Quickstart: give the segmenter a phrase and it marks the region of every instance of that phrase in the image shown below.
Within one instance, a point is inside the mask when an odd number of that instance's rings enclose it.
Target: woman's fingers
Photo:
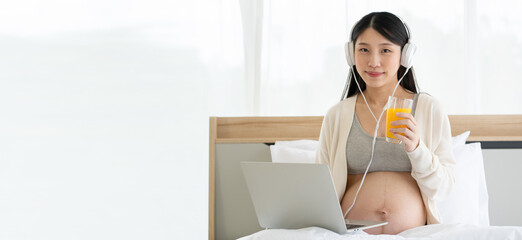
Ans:
[[[397,120],[390,123],[393,126],[400,126],[398,127],[392,128],[391,127],[389,131],[400,141],[404,142],[405,146],[405,150],[409,152],[415,150],[419,143],[420,139],[417,130],[416,126],[416,122],[414,118],[411,114],[407,113],[397,113],[396,116],[404,119]]]
[[[401,120],[397,120],[390,123],[393,126],[402,126],[406,127],[411,130],[415,132],[416,126],[415,122],[409,119],[403,119]]]
[[[397,134],[401,134],[409,138],[413,138],[415,135],[415,134],[411,129],[407,128],[390,128],[390,132]]]

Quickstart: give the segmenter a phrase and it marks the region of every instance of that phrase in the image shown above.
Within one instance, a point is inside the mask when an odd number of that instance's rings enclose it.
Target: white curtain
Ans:
[[[522,8],[522,2],[513,0],[489,1],[480,0],[452,1],[448,0],[433,2],[382,0],[360,1],[355,0],[339,1],[324,1],[319,4],[315,1],[278,1],[264,0],[262,46],[260,80],[260,115],[323,115],[329,107],[338,100],[346,79],[347,67],[344,58],[343,44],[356,21],[368,13],[374,11],[388,11],[399,15],[410,27],[414,42],[419,46],[413,62],[421,90],[430,94],[439,99],[449,114],[522,114],[522,97],[519,90],[522,86],[519,77],[522,73],[522,35],[516,26],[522,25],[522,17],[518,13]]]
[[[346,78],[347,69],[344,54],[343,44],[346,36],[346,17],[345,4],[340,1],[330,0],[318,2],[313,0],[295,1],[275,1],[265,0],[263,24],[262,49],[260,79],[260,115],[279,115],[283,116],[296,115],[323,115],[329,107],[339,101]]]
[[[245,97],[243,100],[247,105],[252,115],[259,115],[260,99],[260,74],[262,41],[263,11],[264,7],[263,4],[263,0],[254,1],[248,0],[238,0],[241,7],[241,15],[244,45],[243,44],[244,58],[244,63],[245,77],[244,81],[246,84],[246,88],[244,89]]]
[[[238,2],[231,0],[164,1],[160,0],[96,0],[48,1],[2,1],[0,15],[0,239],[204,239],[208,237],[208,120],[210,115],[250,115],[251,107],[245,103],[247,85],[244,81],[243,33]]]

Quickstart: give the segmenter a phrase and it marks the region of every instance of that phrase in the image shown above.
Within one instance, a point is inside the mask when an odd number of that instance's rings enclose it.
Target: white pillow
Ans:
[[[295,141],[277,141],[274,145],[270,146],[271,154],[272,158],[272,162],[302,163],[315,163],[316,152],[318,145],[318,141],[314,140],[297,140]]]
[[[442,218],[443,223],[461,223],[482,226],[489,226],[488,196],[484,171],[482,151],[480,143],[473,143],[465,144],[465,141],[469,135],[469,131],[453,138],[454,141],[453,150],[456,163],[454,174],[455,174],[455,184],[451,193],[444,200],[440,201],[437,205]]]
[[[466,141],[470,134],[470,131],[467,131],[459,135],[452,138],[453,144],[452,143],[453,149],[454,149],[459,146],[461,146],[465,145]]]

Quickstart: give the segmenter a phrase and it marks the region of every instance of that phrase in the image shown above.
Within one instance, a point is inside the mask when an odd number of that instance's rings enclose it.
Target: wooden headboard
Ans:
[[[216,198],[215,175],[216,159],[216,144],[249,143],[273,143],[277,141],[281,141],[307,139],[317,140],[320,133],[323,116],[310,116],[306,117],[210,117],[209,174],[209,239],[216,239]],[[466,131],[472,131],[467,142],[481,142],[484,148],[522,148],[522,115],[449,115],[452,131],[452,135],[455,136]]]

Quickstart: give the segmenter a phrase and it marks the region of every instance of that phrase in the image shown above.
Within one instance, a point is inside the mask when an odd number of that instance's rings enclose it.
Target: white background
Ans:
[[[0,1],[0,239],[206,239],[208,234],[208,116],[285,115],[322,115],[339,99],[347,71],[343,54],[343,43],[354,21],[372,10],[390,10],[400,15],[409,23],[419,48],[416,65],[421,88],[438,97],[450,114],[521,114],[521,37],[517,27],[522,24],[519,1],[440,1],[429,3],[386,1],[321,1],[261,1],[205,0],[177,2],[157,0],[141,1],[104,0],[46,1]]]

